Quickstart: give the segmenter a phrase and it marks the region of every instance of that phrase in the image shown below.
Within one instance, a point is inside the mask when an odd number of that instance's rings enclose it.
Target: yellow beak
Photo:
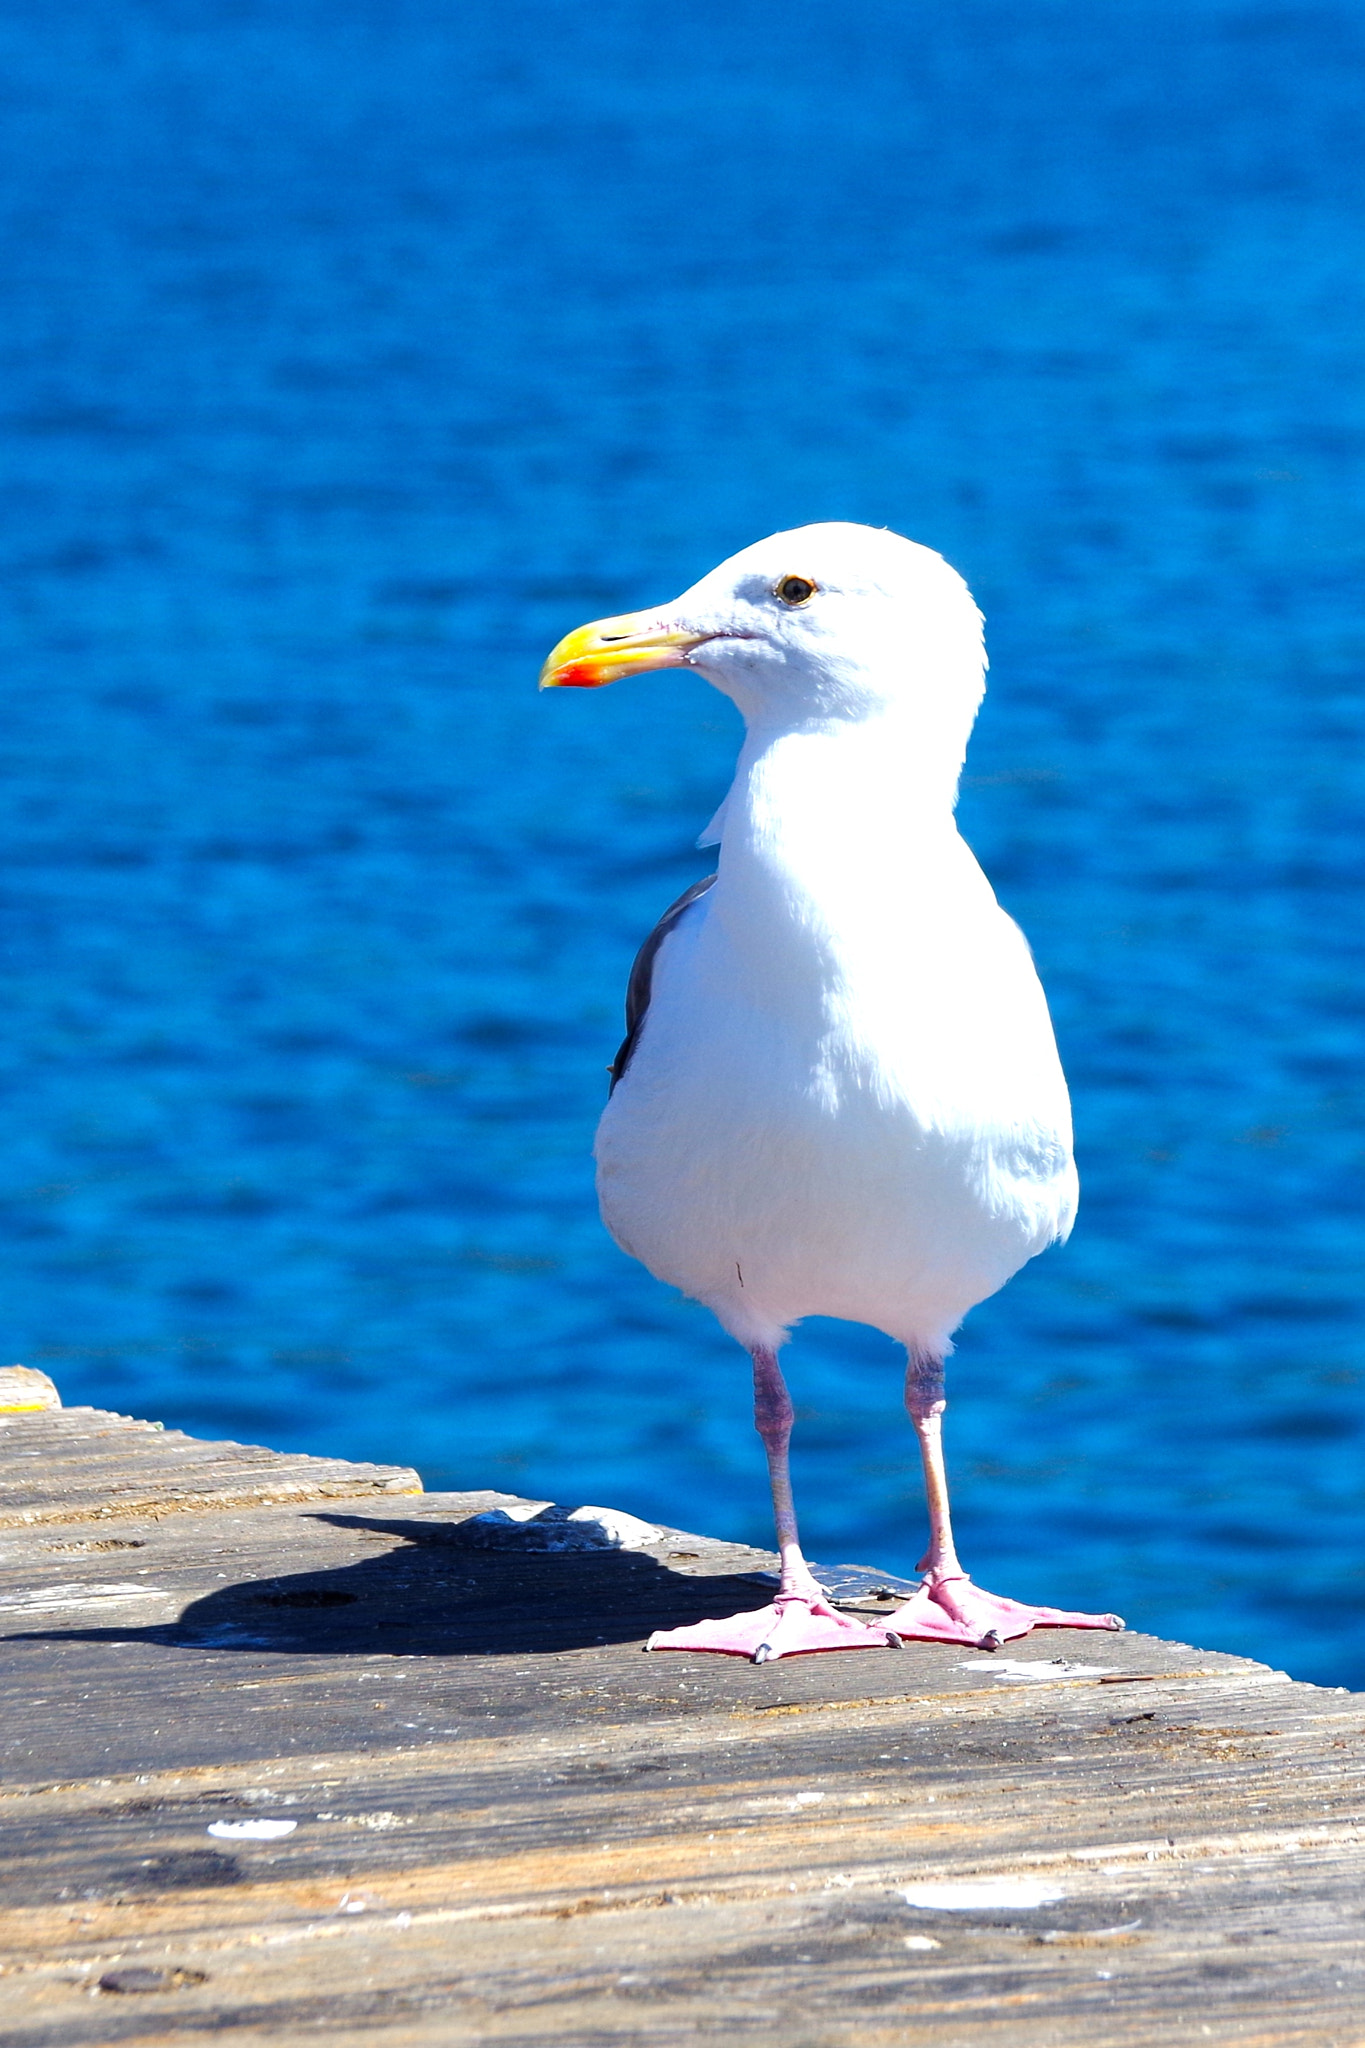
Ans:
[[[644,673],[684,664],[685,654],[707,637],[661,623],[655,614],[639,613],[596,621],[570,632],[552,651],[541,670],[539,688],[596,688],[626,675]]]

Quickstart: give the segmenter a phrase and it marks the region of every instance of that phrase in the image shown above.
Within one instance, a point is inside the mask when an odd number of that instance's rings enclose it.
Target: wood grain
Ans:
[[[65,1410],[75,1433],[53,1437],[51,1413],[10,1418],[0,1433],[3,1493],[42,1513],[0,1534],[0,2037],[8,2048],[189,2041],[210,2033],[239,2043],[672,2044],[1062,2048],[1220,2041],[1252,2048],[1356,2048],[1365,2041],[1365,1698],[1303,1686],[1250,1661],[1145,1639],[1036,1634],[996,1660],[936,1644],[754,1667],[737,1660],[639,1653],[648,1630],[760,1600],[765,1554],[667,1530],[646,1552],[527,1555],[470,1547],[468,1517],[509,1497],[492,1493],[377,1499],[385,1467],[328,1467],[311,1500],[232,1491],[299,1484],[310,1462],[199,1444],[118,1419]],[[984,1894],[965,1909],[910,1904],[903,1894],[936,1882],[1028,1881],[1054,1897],[1027,1907]],[[272,1841],[220,1832],[264,1818],[298,1823]],[[111,1487],[145,1499],[100,1516],[101,1458]],[[163,1990],[100,1989],[124,1973]],[[154,1497],[153,1468],[164,1452],[167,1497]]]

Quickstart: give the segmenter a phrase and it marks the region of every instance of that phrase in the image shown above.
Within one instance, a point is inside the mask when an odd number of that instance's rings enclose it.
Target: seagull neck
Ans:
[[[780,842],[795,834],[803,840],[835,834],[845,845],[887,846],[957,833],[953,818],[961,753],[946,754],[940,737],[920,733],[912,720],[887,714],[856,721],[833,719],[793,726],[752,725],[748,730],[725,811],[725,839],[742,838],[756,844]]]

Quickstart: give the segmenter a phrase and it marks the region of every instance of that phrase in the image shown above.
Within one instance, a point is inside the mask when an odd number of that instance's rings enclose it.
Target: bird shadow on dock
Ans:
[[[189,1603],[174,1623],[147,1626],[30,1630],[9,1640],[136,1642],[177,1647],[307,1655],[480,1656],[555,1652],[642,1640],[651,1632],[764,1605],[772,1582],[734,1573],[698,1577],[676,1571],[646,1552],[607,1549],[564,1554],[474,1547],[460,1522],[323,1513],[308,1518],[362,1539],[389,1540],[382,1551],[332,1565],[320,1560],[307,1570],[224,1585]]]

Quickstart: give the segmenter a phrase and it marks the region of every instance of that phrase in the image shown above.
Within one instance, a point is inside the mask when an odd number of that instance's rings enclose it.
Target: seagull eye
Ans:
[[[809,580],[800,576],[793,575],[784,577],[776,586],[775,594],[782,602],[792,607],[804,605],[815,594],[817,586]]]

